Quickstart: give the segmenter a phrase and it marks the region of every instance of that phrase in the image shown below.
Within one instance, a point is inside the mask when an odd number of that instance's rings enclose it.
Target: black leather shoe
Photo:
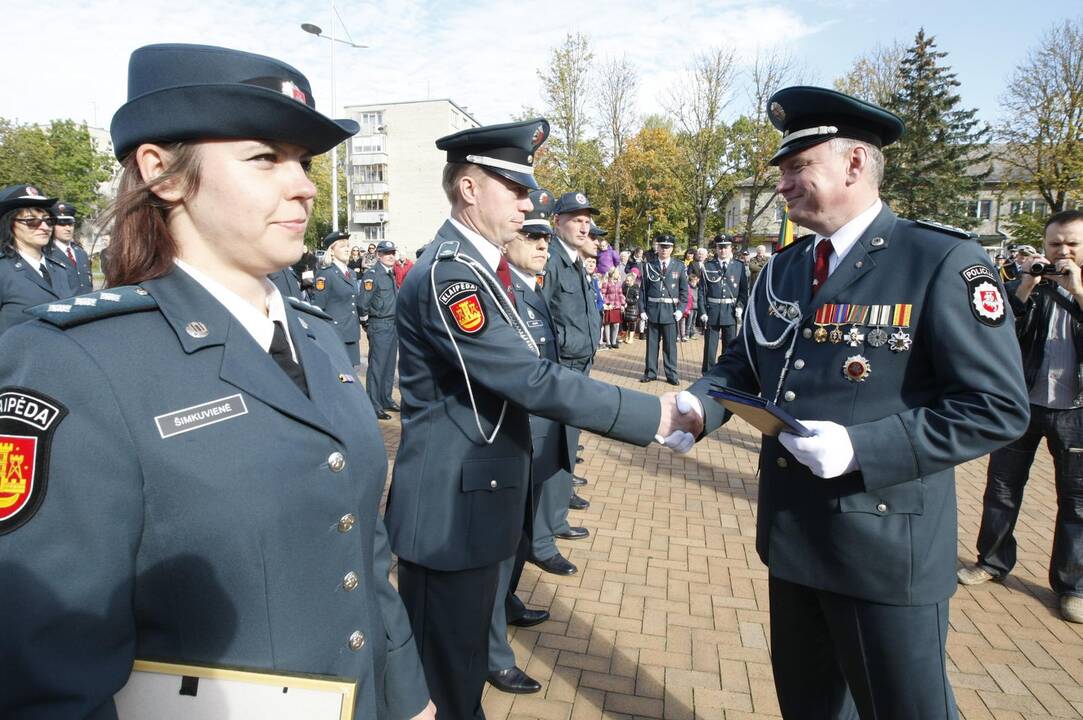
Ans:
[[[581,457],[576,457],[575,462],[577,464],[584,462],[584,459]]]
[[[388,420],[392,419],[392,416],[384,410],[379,411],[381,412],[376,413],[376,417],[380,420]]]
[[[584,510],[590,507],[590,502],[574,493],[570,498],[568,506],[570,510]]]
[[[534,626],[546,621],[550,618],[550,613],[545,610],[534,610],[527,608],[523,612],[519,617],[513,620],[508,620],[506,624],[519,627],[529,627]]]
[[[554,536],[561,539],[570,540],[584,539],[589,537],[590,533],[588,529],[584,527],[570,527],[568,531],[562,533],[558,533]]]
[[[644,383],[652,382],[656,379],[651,377],[645,376],[644,376],[640,378],[639,382]]]
[[[488,672],[488,682],[495,688],[503,692],[515,694],[527,694],[539,692],[542,686],[517,667],[514,667],[495,672]]]
[[[577,451],[582,451],[585,449],[583,445],[582,444],[578,444],[577,447]]]
[[[531,562],[544,571],[552,574],[568,576],[578,573],[578,568],[560,554],[558,554],[544,560],[530,559]]]
[[[588,483],[587,479],[581,476],[573,475],[572,483],[573,487],[577,487],[586,486]]]
[[[676,386],[680,384],[678,379],[667,379],[667,383],[671,385]]]
[[[396,412],[401,412],[401,407],[396,403],[392,402],[384,408],[385,411]]]

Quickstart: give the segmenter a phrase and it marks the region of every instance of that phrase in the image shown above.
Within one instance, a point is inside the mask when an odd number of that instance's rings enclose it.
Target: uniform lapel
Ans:
[[[839,294],[876,266],[872,254],[888,247],[887,239],[890,235],[896,221],[896,217],[885,204],[878,215],[842,260],[837,268],[828,278],[812,302],[809,312],[814,312],[819,306],[837,299]],[[810,258],[808,271],[809,285],[810,289],[812,276],[811,257],[815,254],[810,249],[807,254]]]
[[[59,298],[60,296],[54,288],[41,276],[37,270],[29,266],[25,259],[18,257],[16,264],[16,269],[24,274],[34,283],[55,297]],[[55,272],[65,272],[65,269],[55,267],[49,270],[51,274]]]

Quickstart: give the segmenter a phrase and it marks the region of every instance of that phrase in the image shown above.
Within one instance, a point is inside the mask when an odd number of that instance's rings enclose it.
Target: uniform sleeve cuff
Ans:
[[[384,675],[385,695],[389,718],[393,720],[408,720],[423,711],[429,702],[429,694],[422,667],[412,635],[405,644],[396,649],[389,651]]]

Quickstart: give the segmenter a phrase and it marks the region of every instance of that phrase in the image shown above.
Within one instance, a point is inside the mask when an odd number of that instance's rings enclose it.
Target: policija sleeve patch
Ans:
[[[997,278],[991,269],[981,264],[976,264],[964,268],[960,273],[966,284],[971,309],[976,318],[984,324],[995,327],[1003,324],[1006,316],[1006,304]]]
[[[439,294],[439,302],[449,313],[459,331],[465,334],[472,335],[481,331],[486,326],[486,318],[478,293],[479,287],[472,282],[458,281],[452,283]]]
[[[68,411],[65,406],[54,399],[32,390],[16,387],[0,388],[0,536],[14,531],[31,519],[41,507],[47,487],[51,441],[57,427]]]

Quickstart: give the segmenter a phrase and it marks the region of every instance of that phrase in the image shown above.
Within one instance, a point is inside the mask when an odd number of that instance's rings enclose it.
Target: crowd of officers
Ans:
[[[949,598],[955,585],[1003,579],[1016,563],[1014,527],[1035,449],[1043,437],[1053,450],[1059,509],[1049,578],[1066,621],[1083,622],[1083,211],[1058,212],[1046,222],[1044,252],[1024,251],[999,274],[978,246],[951,228],[896,217],[879,198],[880,150],[904,132],[900,119],[876,106],[824,88],[790,87],[772,95],[767,112],[784,137],[773,160],[794,219],[815,232],[777,253],[735,258],[729,237],[675,260],[673,236],[659,234],[646,254],[609,248],[584,192],[553,193],[536,184],[531,165],[550,128],[544,119],[467,129],[435,141],[448,158],[442,181],[451,215],[411,264],[386,240],[359,251],[337,230],[323,238],[324,263],[275,248],[297,247],[315,191],[304,164],[359,129],[316,113],[306,77],[278,60],[220,48],[166,44],[137,50],[130,65],[129,100],[111,127],[126,186],[147,194],[142,224],[120,225],[108,290],[93,292],[89,259],[73,235],[78,211],[26,184],[0,189],[0,327],[10,351],[0,356],[0,433],[6,453],[26,451],[0,470],[0,566],[11,579],[9,605],[21,620],[0,646],[18,679],[0,709],[40,708],[41,717],[106,716],[135,655],[355,677],[363,717],[480,718],[484,683],[515,694],[542,688],[515,663],[507,627],[543,624],[550,613],[528,607],[514,594],[526,561],[559,576],[579,572],[555,543],[591,536],[567,517],[590,502],[578,496],[579,429],[641,446],[656,442],[682,453],[732,416],[711,398],[736,389],[773,401],[804,423],[763,439],[756,549],[769,570],[773,672],[784,718],[956,718],[944,664]],[[644,383],[657,379],[659,343],[666,382],[679,385],[675,345],[700,326],[705,336],[700,379],[683,392],[652,396],[589,378],[611,318],[594,274],[620,265],[633,306],[620,314],[646,335]],[[992,451],[976,564],[956,571],[954,466]],[[194,142],[207,163],[186,171],[221,179],[240,165],[252,187],[207,182],[193,201],[156,177],[184,154],[164,141]],[[207,208],[259,204],[264,189],[284,210],[269,225],[243,220],[224,236],[206,229],[235,219]],[[402,430],[384,519],[376,512],[387,468],[375,420],[387,420],[401,412]],[[176,126],[170,101],[204,108],[206,124]],[[357,386],[361,328],[368,336],[367,407]],[[79,537],[93,563],[54,543],[62,529]],[[330,595],[315,587],[342,568],[355,563]],[[75,599],[88,603],[87,616],[56,618]],[[386,582],[392,553],[399,558],[397,593]],[[74,634],[86,646],[72,659],[68,641]],[[131,364],[141,349],[153,374]],[[398,373],[401,406],[391,396]]]

